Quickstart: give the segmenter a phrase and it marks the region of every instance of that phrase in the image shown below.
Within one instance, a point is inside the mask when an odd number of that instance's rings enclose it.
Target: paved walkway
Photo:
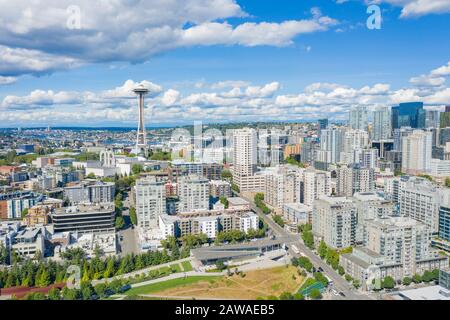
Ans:
[[[223,276],[227,274],[227,272],[226,271],[222,272],[206,272],[188,271],[190,272],[173,273],[175,274],[168,275],[168,276],[146,281],[137,283],[131,285],[132,288],[140,287],[169,280],[182,278],[186,277],[201,276]]]
[[[94,286],[99,283],[111,282],[115,279],[123,279],[132,278],[143,273],[148,273],[149,271],[156,270],[161,268],[170,266],[178,263],[183,270],[183,267],[181,263],[185,261],[191,261],[192,257],[190,257],[170,262],[141,269],[133,272],[121,275],[118,275],[111,278],[105,279],[93,280],[92,283]]]

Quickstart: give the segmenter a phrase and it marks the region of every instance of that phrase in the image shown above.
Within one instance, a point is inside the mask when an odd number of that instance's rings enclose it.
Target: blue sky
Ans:
[[[190,0],[184,9],[193,13],[184,20],[181,13],[162,14],[170,8],[161,8],[161,20],[135,16],[144,23],[131,23],[127,34],[119,30],[122,23],[84,11],[90,9],[87,1],[80,1],[82,30],[77,34],[59,30],[66,17],[58,17],[65,9],[64,1],[50,1],[55,7],[55,13],[33,21],[42,8],[21,6],[21,0],[13,7],[4,0],[0,0],[1,7],[10,6],[5,12],[10,20],[0,40],[0,86],[0,107],[4,126],[29,125],[129,125],[135,122],[135,100],[125,91],[142,80],[154,86],[155,91],[148,101],[147,124],[161,124],[188,123],[196,119],[207,121],[272,120],[296,117],[313,119],[327,111],[330,118],[342,119],[351,106],[361,104],[374,108],[419,98],[431,108],[441,108],[450,101],[450,94],[446,83],[450,49],[450,4],[431,7],[422,4],[424,0],[395,0],[379,1],[383,22],[380,30],[369,30],[366,26],[368,4],[363,1],[345,1],[341,5],[332,0],[311,1],[275,0],[219,0],[211,1],[205,12],[195,12],[203,0]],[[217,85],[225,81],[240,81],[238,85]],[[103,40],[91,35],[96,32],[108,35]],[[252,29],[236,32],[246,24],[252,24]],[[301,21],[291,27],[285,27],[287,21]],[[423,81],[412,83],[411,79],[422,75]],[[191,37],[178,34],[192,29]],[[144,36],[140,33],[145,28],[151,30]],[[136,44],[136,39],[144,39],[143,44]],[[128,35],[136,33],[132,43]],[[130,14],[139,15],[129,6]],[[270,38],[271,30],[279,35]],[[125,7],[131,1],[122,1]],[[220,28],[210,34],[211,28]],[[329,84],[308,87],[312,84]],[[232,37],[229,30],[236,30]],[[271,24],[268,30],[263,24]],[[84,28],[83,21],[89,21]]]

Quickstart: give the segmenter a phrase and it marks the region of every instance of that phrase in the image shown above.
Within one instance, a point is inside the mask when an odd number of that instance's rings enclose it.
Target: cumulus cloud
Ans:
[[[225,45],[258,46],[262,45],[279,46],[290,45],[295,37],[301,34],[324,31],[337,24],[337,20],[323,15],[317,8],[312,11],[312,17],[304,19],[276,22],[256,22],[245,21],[249,15],[233,0],[174,0],[170,1],[152,0],[121,0],[113,1],[61,0],[35,1],[19,0],[12,2],[8,0],[0,0],[0,76],[14,76],[24,74],[39,74],[72,68],[87,63],[122,61],[135,63],[147,61],[153,55],[182,47],[213,45]],[[67,24],[74,19],[80,22],[79,27],[74,28]],[[231,24],[224,19],[239,18],[235,24]],[[74,11],[67,10],[71,5],[78,9]]]
[[[6,85],[14,83],[18,80],[17,79],[16,77],[8,77],[0,76],[0,85]]]
[[[388,3],[392,5],[402,7],[401,17],[404,18],[422,16],[430,14],[442,14],[450,12],[450,2],[447,0],[366,0],[366,3],[373,3],[377,4],[382,3]]]
[[[128,80],[118,87],[97,92],[79,92],[43,90],[35,90],[26,95],[5,97],[1,103],[0,120],[9,123],[31,123],[38,122],[42,125],[52,121],[62,124],[86,124],[100,122],[104,125],[109,123],[134,125],[137,120],[137,102],[131,90],[141,83],[152,91],[146,99],[146,110],[147,124],[160,123],[174,124],[187,123],[197,120],[212,122],[219,121],[253,121],[311,119],[326,117],[333,119],[345,119],[351,106],[364,106],[371,110],[384,106],[392,106],[402,102],[423,101],[427,108],[439,110],[450,101],[450,89],[443,84],[439,86],[426,86],[422,76],[418,76],[416,80],[411,81],[412,86],[393,90],[388,83],[378,83],[357,88],[337,83],[311,83],[301,92],[288,93],[280,92],[281,84],[277,82],[262,84],[254,84],[239,80],[227,80],[204,86],[205,92],[187,93],[183,93],[172,88],[164,89],[161,85],[145,80],[141,82]],[[446,76],[446,65],[430,71],[426,76],[433,80]]]

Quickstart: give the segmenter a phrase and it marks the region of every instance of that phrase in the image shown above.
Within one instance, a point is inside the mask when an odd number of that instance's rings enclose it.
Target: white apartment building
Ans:
[[[259,228],[259,219],[258,215],[257,215],[252,212],[248,212],[240,216],[239,223],[239,230],[247,233],[250,230],[258,230]]]
[[[286,165],[288,166],[278,166],[271,172],[266,175],[265,194],[265,202],[275,208],[281,210],[284,203],[300,202],[301,186],[303,170],[302,169]]]
[[[391,138],[391,113],[389,107],[382,107],[377,109],[373,113],[373,121],[372,140],[377,141],[385,140]]]
[[[440,191],[433,183],[423,178],[404,176],[399,179],[397,189],[399,190],[394,190],[394,194],[397,193],[400,215],[406,217],[410,217],[427,225],[432,233],[437,233],[439,224],[439,211],[440,195],[444,190]]]
[[[257,134],[256,130],[248,128],[238,129],[233,131],[233,174],[240,176],[245,176],[252,175],[256,172],[257,164]]]
[[[349,166],[342,166],[336,170],[337,177],[336,182],[336,194],[339,196],[345,196],[350,197],[356,192],[371,192],[375,190],[375,182],[374,169],[367,168],[363,168],[358,165],[351,165]]]
[[[304,171],[303,176],[302,192],[303,196],[303,203],[308,206],[312,206],[315,200],[322,196],[331,196],[331,172],[318,171],[310,167]]]
[[[430,166],[430,175],[434,177],[441,178],[450,177],[450,160],[431,159]]]
[[[389,218],[371,220],[366,222],[365,231],[364,247],[383,256],[385,265],[401,265],[401,274],[394,274],[394,279],[400,279],[406,276],[412,276],[415,274],[421,274],[426,270],[432,270],[429,266],[422,269],[420,265],[431,259],[430,250],[431,239],[429,227],[413,219],[405,217],[391,217]]]
[[[345,197],[333,197],[323,196],[314,202],[312,218],[312,228],[314,235],[324,240],[327,245],[337,249],[344,248],[355,245],[356,241],[357,210],[352,200]]]
[[[310,223],[312,222],[312,208],[311,206],[307,206],[301,203],[285,203],[283,206],[283,217],[285,220],[293,223],[299,225]]]
[[[146,228],[157,228],[159,219],[159,216],[166,213],[166,196],[165,183],[162,181],[157,181],[155,177],[149,177],[137,180],[134,188],[136,196],[136,213],[139,227]]]
[[[368,126],[368,113],[366,108],[361,106],[356,106],[358,107],[354,107],[350,110],[349,117],[349,124],[352,129],[367,130]]]
[[[402,171],[405,173],[414,175],[429,172],[431,168],[432,148],[432,133],[419,130],[414,130],[411,134],[402,138]]]
[[[198,226],[200,233],[207,235],[208,238],[215,238],[218,231],[218,221],[217,217],[200,217],[196,219],[198,224]]]
[[[344,149],[345,137],[345,133],[348,129],[344,127],[332,127],[327,129],[321,130],[320,139],[320,150],[317,154],[316,160],[321,162],[330,163],[337,163],[340,161],[340,157],[341,153]]]
[[[179,200],[179,212],[191,212],[201,210],[209,210],[209,183],[208,179],[195,175],[191,175],[180,178],[177,185]]]

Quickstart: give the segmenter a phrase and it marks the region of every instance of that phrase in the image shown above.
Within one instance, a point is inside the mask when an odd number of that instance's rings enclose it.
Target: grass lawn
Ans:
[[[291,266],[287,267],[283,266],[269,269],[249,271],[245,273],[244,277],[237,275],[229,276],[203,277],[190,277],[185,280],[181,279],[172,280],[165,283],[156,284],[148,288],[144,289],[139,288],[131,289],[128,293],[136,289],[140,293],[148,293],[157,294],[163,296],[190,298],[212,298],[235,299],[244,299],[251,300],[259,297],[278,296],[284,292],[296,293],[300,287],[304,282],[304,277],[298,275],[296,267]]]
[[[170,265],[170,267],[173,271],[174,269],[176,273],[181,272],[182,272],[182,270],[180,264],[172,264],[174,265]]]
[[[124,293],[128,295],[152,294],[161,291],[169,289],[176,288],[184,287],[188,285],[193,284],[197,282],[204,282],[208,283],[218,278],[219,277],[213,276],[195,276],[191,277],[174,279],[153,284],[151,284],[139,287],[133,288]]]
[[[190,261],[185,261],[181,262],[181,264],[185,272],[192,271],[193,269],[191,264]]]

